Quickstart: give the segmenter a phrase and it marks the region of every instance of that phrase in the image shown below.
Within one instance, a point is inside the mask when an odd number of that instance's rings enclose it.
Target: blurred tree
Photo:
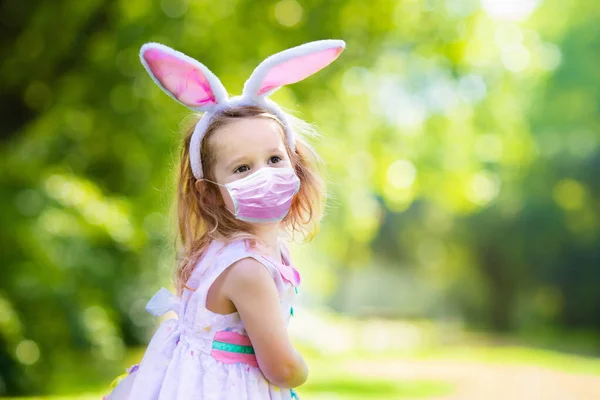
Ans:
[[[596,290],[600,252],[600,169],[597,54],[599,5],[595,2],[546,0],[527,20],[511,22],[493,2],[435,0],[313,1],[224,0],[217,2],[176,0],[55,2],[5,0],[0,6],[0,88],[0,185],[0,251],[0,394],[19,394],[70,389],[112,376],[126,346],[145,341],[152,323],[143,308],[148,297],[171,276],[174,264],[169,208],[180,135],[178,125],[187,112],[156,88],[138,62],[140,44],[157,40],[201,60],[219,76],[231,93],[238,93],[254,67],[269,54],[311,40],[342,37],[349,45],[340,62],[299,85],[277,91],[275,100],[317,123],[325,137],[316,146],[328,165],[332,204],[313,252],[298,255],[324,283],[328,273],[340,284],[318,286],[333,305],[344,311],[346,270],[378,263],[411,270],[439,290],[440,310],[449,304],[473,325],[503,330],[547,324],[600,329],[600,292]]]

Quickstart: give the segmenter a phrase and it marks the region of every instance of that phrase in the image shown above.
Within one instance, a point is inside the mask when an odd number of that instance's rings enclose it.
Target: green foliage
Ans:
[[[107,379],[115,374],[128,346],[147,340],[152,324],[143,307],[159,284],[166,284],[174,268],[171,204],[180,135],[179,124],[187,112],[157,89],[142,69],[137,54],[142,43],[157,40],[201,60],[219,76],[231,93],[238,93],[252,70],[265,56],[306,41],[327,38],[344,38],[349,46],[338,62],[301,84],[278,91],[273,98],[318,125],[325,138],[315,145],[328,164],[331,198],[328,214],[311,252],[297,255],[313,285],[308,294],[344,311],[344,282],[346,270],[376,264],[409,271],[437,292],[424,316],[457,316],[474,325],[500,330],[551,325],[600,329],[600,293],[597,289],[600,260],[600,162],[598,49],[600,5],[590,0],[544,0],[530,16],[514,23],[501,18],[495,2],[437,0],[313,1],[222,0],[217,2],[176,0],[63,1],[55,2],[7,0],[0,7],[1,30],[0,161],[0,251],[0,394],[18,395],[49,391],[71,365],[89,367],[89,374]]]

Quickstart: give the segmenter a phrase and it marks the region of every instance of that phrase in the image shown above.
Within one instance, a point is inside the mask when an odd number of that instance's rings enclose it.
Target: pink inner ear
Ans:
[[[272,68],[263,81],[259,90],[258,94],[262,94],[276,88],[281,86],[298,82],[317,72],[328,65],[336,59],[343,50],[343,48],[333,48],[299,57],[286,61]]]
[[[196,66],[175,56],[158,49],[150,49],[144,52],[143,57],[156,78],[161,84],[166,89],[173,94],[176,99],[189,106],[196,107],[212,103],[216,103],[215,98],[208,81],[201,70]]]

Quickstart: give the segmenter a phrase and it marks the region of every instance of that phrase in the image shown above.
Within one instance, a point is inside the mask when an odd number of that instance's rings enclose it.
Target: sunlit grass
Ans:
[[[450,394],[454,391],[453,385],[449,382],[430,380],[384,379],[380,377],[360,375],[347,369],[346,365],[357,362],[361,362],[361,358],[357,358],[352,354],[326,355],[309,348],[301,348],[300,350],[305,357],[310,367],[310,374],[309,381],[297,390],[300,396],[318,400],[323,399],[333,400],[340,399],[354,400],[362,399],[377,400],[426,398],[437,397]],[[372,360],[385,360],[385,358],[374,356]]]
[[[600,358],[570,354],[549,350],[525,347],[515,345],[513,346],[499,346],[495,347],[479,346],[455,346],[444,348],[433,348],[419,351],[399,353],[400,352],[376,355],[364,353],[343,356],[338,362],[350,361],[367,361],[371,362],[378,361],[409,360],[443,360],[466,361],[495,364],[510,365],[525,365],[538,366],[557,371],[577,374],[600,375]]]
[[[445,349],[432,350],[421,354],[417,358],[424,359],[448,359],[460,361],[472,361],[497,364],[510,365],[529,365],[542,367],[563,372],[578,374],[600,375],[600,358],[575,355],[548,350],[515,346],[481,347],[470,347],[462,346]]]
[[[359,377],[350,377],[345,379],[335,380],[321,380],[317,379],[317,382],[312,381],[301,388],[298,392],[302,395],[307,395],[312,399],[344,399],[353,400],[363,399],[378,400],[382,399],[427,398],[443,396],[452,393],[453,389],[452,385],[444,382],[424,380],[410,381],[372,380],[359,379]]]
[[[443,398],[457,391],[456,382],[438,380],[383,377],[370,369],[375,366],[381,370],[400,363],[414,361],[423,362],[456,361],[457,365],[466,361],[480,364],[485,369],[485,364],[496,365],[528,365],[570,373],[600,375],[600,359],[512,344],[498,344],[491,340],[478,341],[472,345],[430,346],[426,348],[403,351],[374,351],[356,350],[351,352],[326,354],[310,347],[300,346],[300,350],[305,357],[310,367],[310,377],[308,383],[298,389],[299,396],[316,400],[350,400],[367,399],[371,400]],[[26,400],[86,400],[90,399],[99,400],[108,390],[109,381],[91,383],[85,375],[78,377],[74,371],[67,381],[62,383],[66,386],[56,389],[61,395],[43,397],[30,397]],[[141,359],[144,348],[130,350],[125,367]],[[91,384],[86,386],[82,383],[76,386],[65,382],[83,382]],[[372,371],[368,376],[357,372],[362,370]]]

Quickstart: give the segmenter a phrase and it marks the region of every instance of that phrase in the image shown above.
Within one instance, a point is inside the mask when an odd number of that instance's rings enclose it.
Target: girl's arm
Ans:
[[[281,311],[279,295],[272,277],[266,268],[256,260],[251,258],[245,258],[230,266],[226,271],[222,288],[224,294],[232,301],[240,315],[255,351],[260,369],[268,380],[274,385],[284,388],[293,388],[303,384],[306,380],[308,375],[308,368],[302,357],[294,348],[290,341]]]

